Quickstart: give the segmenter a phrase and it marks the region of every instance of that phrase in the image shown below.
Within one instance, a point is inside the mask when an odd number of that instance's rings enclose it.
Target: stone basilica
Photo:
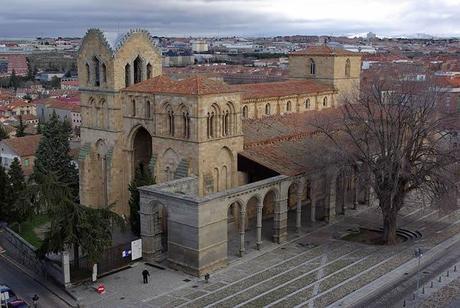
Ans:
[[[313,47],[289,55],[289,80],[282,82],[230,85],[218,80],[195,77],[176,81],[162,74],[161,55],[148,32],[138,29],[123,35],[113,36],[91,28],[84,38],[78,55],[78,67],[81,96],[80,199],[83,204],[96,208],[114,204],[114,211],[123,215],[129,215],[129,184],[139,164],[147,165],[158,184],[141,188],[141,230],[144,260],[167,260],[170,266],[198,276],[225,266],[230,258],[244,255],[248,249],[260,249],[265,241],[284,242],[289,232],[300,232],[302,226],[316,220],[331,221],[349,205],[354,207],[367,199],[368,193],[358,186],[356,173],[315,167],[314,156],[309,154],[317,142],[309,124],[313,119],[336,110],[340,96],[359,85],[361,60],[358,54],[323,46]]]

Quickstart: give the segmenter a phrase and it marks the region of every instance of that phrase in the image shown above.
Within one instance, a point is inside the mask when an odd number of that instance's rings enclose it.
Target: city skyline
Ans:
[[[233,36],[319,35],[347,36],[362,35],[370,30],[380,36],[411,36],[417,33],[424,33],[441,37],[460,36],[460,22],[454,18],[460,13],[460,0],[424,1],[405,0],[401,1],[370,1],[352,0],[347,2],[334,0],[324,1],[312,1],[290,0],[285,1],[255,0],[198,0],[152,1],[140,0],[128,3],[120,1],[60,1],[48,0],[37,2],[29,0],[16,1],[3,0],[2,11],[0,15],[0,37],[11,38],[46,36],[83,36],[87,28],[100,28],[107,31],[125,31],[131,28],[146,28],[154,35],[163,36]]]

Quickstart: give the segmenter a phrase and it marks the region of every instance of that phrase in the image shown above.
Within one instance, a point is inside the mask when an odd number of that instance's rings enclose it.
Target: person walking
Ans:
[[[39,297],[37,294],[35,294],[32,299],[33,303],[33,307],[36,308],[38,307],[38,303]]]
[[[146,284],[148,283],[148,278],[150,275],[147,269],[144,269],[142,272],[143,279],[143,283]]]

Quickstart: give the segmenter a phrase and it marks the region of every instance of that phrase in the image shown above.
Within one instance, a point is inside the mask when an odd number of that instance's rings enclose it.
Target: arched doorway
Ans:
[[[241,220],[241,215],[242,205],[238,202],[233,202],[228,206],[227,211],[227,255],[229,260],[237,258],[240,254],[241,243],[240,242]]]
[[[297,211],[298,189],[298,184],[296,183],[292,183],[294,184],[291,184],[288,190],[287,211],[288,209],[287,218],[287,229],[288,233],[296,233]]]
[[[143,167],[148,166],[150,160],[152,155],[152,138],[149,132],[143,127],[139,127],[135,133],[133,140],[133,169],[134,171],[142,165]]]
[[[277,196],[275,191],[271,190],[264,196],[262,214],[263,219],[262,226],[262,237],[269,239],[273,241],[273,233],[274,221],[273,219],[277,200]]]

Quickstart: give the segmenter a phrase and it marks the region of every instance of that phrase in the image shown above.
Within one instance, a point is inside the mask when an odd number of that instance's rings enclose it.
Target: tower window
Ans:
[[[134,69],[134,84],[138,83],[142,81],[142,59],[138,56],[134,61],[133,65]]]
[[[329,98],[325,97],[323,99],[323,107],[327,107],[328,105],[328,99]]]
[[[243,118],[248,118],[248,108],[249,107],[245,106],[243,108]]]
[[[98,58],[96,57],[93,58],[94,73],[94,77],[95,77],[94,81],[94,85],[96,86],[100,86],[100,62]]]
[[[286,107],[286,111],[291,111],[292,107],[291,105],[291,101],[288,101]]]
[[[152,76],[152,66],[149,62],[146,67],[147,79],[150,79]]]
[[[316,73],[316,65],[314,60],[312,59],[310,59],[310,64],[309,62],[310,69],[310,73],[311,75],[315,75]]]
[[[86,81],[88,85],[91,83],[90,67],[88,63],[85,64],[86,74]]]
[[[107,69],[105,63],[102,63],[102,81],[103,83],[107,83]]]
[[[306,99],[305,102],[305,107],[306,109],[310,109],[310,99]]]
[[[271,111],[270,104],[266,104],[265,109],[265,113],[266,115],[270,115]]]
[[[175,127],[174,126],[174,112],[171,110],[169,110],[168,113],[168,126],[169,134],[170,136],[174,136]]]
[[[346,77],[350,77],[350,68],[351,64],[349,59],[347,59],[345,65],[345,75]]]
[[[189,114],[188,112],[184,112],[183,115],[183,137],[187,139],[190,138],[190,119]]]
[[[150,101],[146,101],[145,106],[145,118],[150,119],[151,115],[151,105]]]
[[[126,64],[125,69],[125,87],[128,87],[130,85],[131,81],[131,69],[130,64]]]
[[[134,98],[131,103],[131,114],[134,118],[136,115],[136,102]]]

